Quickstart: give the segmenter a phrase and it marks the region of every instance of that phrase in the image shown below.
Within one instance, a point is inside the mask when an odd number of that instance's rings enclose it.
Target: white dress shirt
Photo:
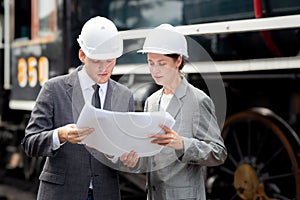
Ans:
[[[87,103],[91,104],[94,91],[93,86],[95,83],[89,76],[85,70],[84,66],[83,69],[78,72],[79,81],[81,86],[82,91],[85,103]],[[108,85],[108,82],[107,82],[103,84],[97,84],[101,87],[99,89],[99,93],[101,104],[101,109],[103,109],[105,101],[106,94]],[[57,150],[62,144],[61,145],[59,140],[58,133],[58,129],[55,129],[53,133],[53,141],[52,150]]]
[[[164,94],[164,92],[160,100],[159,110],[162,111],[166,111],[169,104],[171,100],[174,95],[172,94]]]

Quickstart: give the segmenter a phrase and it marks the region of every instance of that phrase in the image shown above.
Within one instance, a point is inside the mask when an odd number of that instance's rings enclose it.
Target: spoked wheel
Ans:
[[[293,199],[300,200],[300,174],[299,169],[300,145],[300,141],[299,137],[287,123],[271,111],[264,108],[258,108],[235,114],[226,120],[222,133],[228,153],[228,158],[222,166],[208,168],[207,185],[207,195],[208,199],[232,200],[245,199],[252,197],[258,197],[260,193],[264,193],[266,197],[276,199],[289,200]],[[255,182],[259,183],[261,187],[256,187]]]

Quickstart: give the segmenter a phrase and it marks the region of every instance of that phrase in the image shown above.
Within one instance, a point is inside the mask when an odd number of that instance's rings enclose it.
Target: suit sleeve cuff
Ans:
[[[119,158],[118,156],[113,156],[105,154],[104,154],[107,159],[108,159],[113,163],[117,163],[117,162]]]

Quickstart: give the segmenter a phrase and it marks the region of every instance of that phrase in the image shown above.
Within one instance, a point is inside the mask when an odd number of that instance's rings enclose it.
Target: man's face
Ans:
[[[112,72],[116,63],[116,59],[100,60],[96,60],[88,58],[82,51],[83,50],[80,50],[79,55],[80,60],[84,63],[84,68],[91,79],[95,81],[96,83],[101,84],[105,83],[108,81],[112,74]]]

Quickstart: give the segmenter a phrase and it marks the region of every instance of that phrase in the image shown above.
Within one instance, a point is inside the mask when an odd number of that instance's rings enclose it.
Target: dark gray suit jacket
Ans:
[[[92,177],[94,192],[94,199],[120,199],[120,194],[118,178],[118,173],[95,159],[86,149],[83,145],[77,144],[66,143],[54,152],[52,149],[52,135],[54,130],[59,127],[72,123],[76,123],[79,115],[84,105],[84,100],[78,76],[78,71],[83,67],[79,67],[70,74],[53,78],[46,82],[42,88],[36,101],[36,104],[32,112],[30,120],[25,132],[25,136],[22,142],[23,147],[26,153],[30,156],[42,156],[47,157],[43,170],[40,176],[40,185],[38,193],[38,199],[43,200],[82,200],[87,199],[89,185]],[[133,95],[126,87],[110,79],[108,85],[104,109],[109,110],[122,112],[133,111],[134,107]]]

